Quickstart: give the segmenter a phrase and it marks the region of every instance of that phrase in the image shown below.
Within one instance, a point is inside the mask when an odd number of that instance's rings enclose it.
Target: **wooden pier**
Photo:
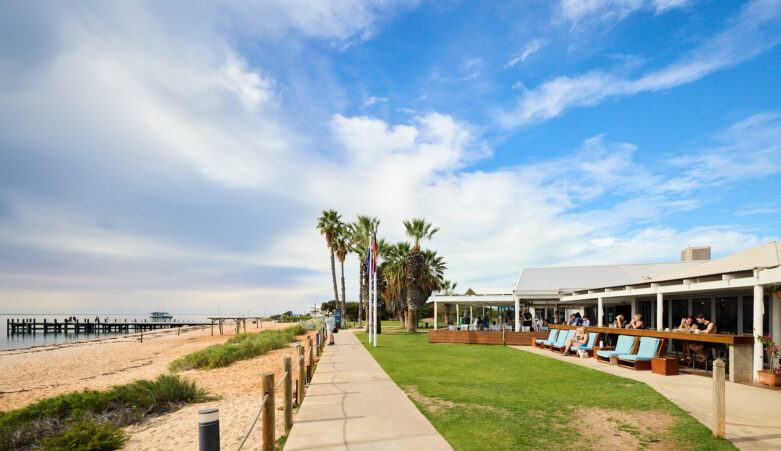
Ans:
[[[96,322],[87,320],[83,321],[76,320],[70,321],[39,321],[34,318],[26,319],[7,319],[7,335],[16,334],[55,333],[94,333],[98,332],[113,333],[125,333],[191,326],[209,326],[214,323],[206,322],[183,322],[177,321],[155,322],[144,321],[122,322]]]

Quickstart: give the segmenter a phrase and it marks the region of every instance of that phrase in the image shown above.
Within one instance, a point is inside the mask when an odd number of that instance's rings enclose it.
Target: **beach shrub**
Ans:
[[[101,424],[109,422],[118,428],[138,421],[146,416],[160,414],[176,410],[183,404],[201,402],[211,399],[205,390],[197,388],[194,383],[175,375],[162,375],[154,380],[141,380],[129,384],[117,386],[105,391],[87,390],[65,394],[39,401],[20,409],[0,413],[0,449],[12,449],[30,445],[46,436],[64,432],[69,424],[80,421],[96,421]],[[105,432],[102,428],[98,432]]]
[[[110,451],[122,448],[128,437],[120,428],[109,422],[104,423],[99,425],[90,420],[81,420],[70,423],[61,431],[43,438],[39,443],[40,447],[47,450],[58,451],[76,450],[91,451]]]
[[[279,330],[267,330],[256,333],[243,333],[235,335],[222,344],[217,344],[184,356],[173,361],[170,365],[171,371],[178,371],[190,369],[210,369],[228,366],[234,362],[253,358],[267,353],[273,350],[287,347],[290,342],[296,341],[296,337],[318,327],[318,323],[313,321],[307,321]]]

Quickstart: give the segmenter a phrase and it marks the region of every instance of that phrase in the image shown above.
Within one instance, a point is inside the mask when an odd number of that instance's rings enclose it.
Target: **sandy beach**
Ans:
[[[234,334],[229,332],[221,336],[216,332],[212,337],[208,328],[183,330],[179,336],[176,331],[167,330],[144,334],[144,340],[141,344],[137,334],[108,338],[94,341],[5,351],[0,352],[0,410],[5,411],[18,408],[41,399],[87,388],[100,390],[142,379],[151,379],[162,373],[168,372],[168,364],[177,358],[216,343],[222,343]],[[261,374],[273,372],[277,381],[281,376],[282,356],[295,354],[294,343],[287,349],[281,349],[250,360],[237,362],[228,367],[211,370],[190,370],[179,373],[212,393],[222,396],[221,400],[189,406],[176,412],[144,421],[126,429],[132,436],[125,448],[151,450],[197,448],[197,411],[209,407],[220,408],[222,446],[235,447],[252,421],[260,404]],[[260,443],[260,431],[255,431],[245,446],[257,448]],[[263,329],[287,327],[291,324],[263,323]],[[282,433],[281,415],[277,415],[277,435]],[[262,330],[249,326],[247,332]],[[280,397],[276,405],[281,406]]]

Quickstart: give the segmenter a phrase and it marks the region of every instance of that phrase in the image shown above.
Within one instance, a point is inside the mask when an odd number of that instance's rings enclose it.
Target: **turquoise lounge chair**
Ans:
[[[588,332],[589,338],[584,348],[582,348],[579,346],[573,347],[570,351],[571,354],[575,353],[576,354],[579,349],[583,349],[589,356],[589,357],[593,357],[594,347],[599,337],[599,333],[592,332]]]
[[[641,337],[638,349],[635,354],[624,354],[618,355],[619,366],[631,368],[638,370],[651,370],[651,359],[664,353],[664,339],[649,337]]]
[[[625,335],[619,335],[616,345],[613,349],[601,349],[595,353],[597,361],[609,364],[611,356],[626,355],[632,353],[637,337]]]
[[[537,339],[535,340],[536,344],[540,345],[543,347],[547,345],[548,346],[549,346],[554,343],[558,334],[559,330],[557,329],[551,329],[549,333],[549,335],[547,339]]]
[[[570,339],[574,337],[576,330],[572,329],[565,334],[560,332],[557,341],[549,346],[551,350],[560,352],[566,346],[566,342]]]

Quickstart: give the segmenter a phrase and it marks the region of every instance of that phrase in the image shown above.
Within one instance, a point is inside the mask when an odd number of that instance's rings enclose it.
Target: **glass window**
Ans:
[[[672,318],[673,322],[671,327],[676,328],[680,325],[682,318],[688,317],[688,299],[674,299],[671,303]]]
[[[646,328],[654,328],[655,326],[651,321],[652,315],[652,311],[655,307],[656,301],[638,301],[637,304],[637,313],[642,315],[642,320]]]
[[[745,296],[742,298],[743,308],[743,316],[742,320],[743,326],[743,334],[753,335],[753,296]]]
[[[699,299],[692,299],[692,315],[696,321],[696,316],[701,313],[710,320],[712,320],[711,303],[711,298],[703,298]]]
[[[737,305],[738,299],[735,297],[716,297],[716,316],[715,320],[718,332],[720,333],[733,334],[737,334]]]

